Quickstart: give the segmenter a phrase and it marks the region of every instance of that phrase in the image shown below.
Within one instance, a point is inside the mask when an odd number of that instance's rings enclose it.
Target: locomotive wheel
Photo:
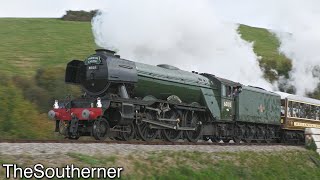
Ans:
[[[233,139],[234,142],[236,143],[240,143],[243,138],[243,133],[244,135],[242,128],[242,126],[238,125],[236,125],[235,128],[235,133]]]
[[[241,141],[241,139],[238,135],[237,137],[233,137],[233,139],[234,143],[235,143],[239,144]]]
[[[216,142],[216,143],[221,141],[221,139],[219,137],[214,136],[210,137],[210,138],[212,142]]]
[[[111,140],[124,141],[124,140],[120,135],[117,137],[110,137]]]
[[[96,140],[100,140],[102,141],[106,139],[109,133],[110,129],[110,128],[109,124],[105,118],[101,118],[96,120],[95,121],[92,128],[92,132],[93,136]]]
[[[208,141],[210,140],[210,136],[203,136],[203,140],[207,142]]]
[[[272,133],[270,129],[268,128],[266,133],[265,140],[266,143],[271,143],[272,139],[271,138],[272,136],[271,135]]]
[[[131,123],[126,130],[130,131],[128,132],[120,132],[120,139],[124,141],[129,141],[133,139],[135,135],[135,128],[133,123]]]
[[[253,141],[255,132],[255,127],[249,126],[247,126],[246,130],[246,134],[244,140],[244,142],[249,143],[251,143]]]
[[[262,126],[257,126],[256,130],[257,128],[257,141],[256,139],[257,143],[261,143],[265,141],[265,134],[266,136],[265,128]]]
[[[229,143],[230,139],[223,139],[224,144],[225,143]]]
[[[249,143],[251,143],[253,139],[251,138],[246,138],[245,137],[244,142]]]
[[[68,132],[69,123],[68,121],[60,120],[59,125],[59,133],[65,136],[65,139],[74,140],[78,140],[80,137],[79,133],[76,133],[76,135],[72,135],[72,134]]]
[[[288,143],[289,142],[288,139],[286,131],[283,131],[281,134],[280,138],[280,142],[283,143]]]
[[[139,123],[139,121],[136,123],[137,127],[137,133],[142,140],[145,141],[151,141],[156,138],[158,130],[156,129],[152,129],[150,128],[150,124],[145,122],[140,121]],[[146,118],[149,119],[154,119],[154,116],[149,112],[146,113]]]
[[[298,144],[303,145],[305,144],[305,135],[302,133],[298,133],[299,135],[299,139]]]
[[[78,140],[80,137],[80,135],[76,134],[78,135],[72,136],[71,136],[66,137],[71,140]]]
[[[172,129],[163,129],[161,132],[163,137],[168,141],[173,142],[178,140],[182,133],[183,132],[178,130]],[[168,112],[167,112],[165,116],[165,118],[172,119],[180,119],[180,123],[182,118],[181,112],[177,112],[173,110],[172,110]],[[175,122],[170,122],[174,125],[177,123]]]
[[[199,139],[202,132],[202,124],[197,114],[190,111],[188,111],[185,113],[184,120],[184,125],[187,127],[191,127],[196,128],[195,131],[185,131],[184,133],[188,141],[193,142],[197,142]]]

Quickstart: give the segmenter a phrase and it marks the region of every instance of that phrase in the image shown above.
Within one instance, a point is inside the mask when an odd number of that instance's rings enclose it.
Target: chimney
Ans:
[[[116,52],[111,50],[105,49],[96,49],[95,52],[96,50],[96,54],[112,55],[116,54],[114,53]]]

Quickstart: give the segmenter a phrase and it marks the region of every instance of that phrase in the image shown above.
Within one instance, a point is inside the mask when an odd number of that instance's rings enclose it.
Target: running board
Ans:
[[[187,127],[178,127],[177,130],[190,131],[195,131],[196,129],[197,128]]]
[[[162,118],[158,118],[159,121],[165,121],[174,122],[178,122],[180,120],[178,119],[170,119]]]

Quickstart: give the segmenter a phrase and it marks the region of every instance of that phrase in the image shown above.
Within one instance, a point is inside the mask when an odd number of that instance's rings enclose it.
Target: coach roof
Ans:
[[[320,105],[320,100],[310,98],[297,95],[295,95],[283,92],[275,92],[281,96],[281,99],[285,99],[287,98],[289,100],[302,102],[318,105]]]

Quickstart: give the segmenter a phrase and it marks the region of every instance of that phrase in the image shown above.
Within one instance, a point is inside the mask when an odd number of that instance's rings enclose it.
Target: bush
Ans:
[[[98,10],[94,10],[89,12],[85,11],[72,11],[70,10],[66,12],[66,16],[65,14],[61,19],[67,21],[91,21],[91,20],[98,12]]]
[[[46,68],[38,70],[35,77],[28,77],[16,76],[12,77],[0,74],[2,78],[0,81],[0,135],[2,138],[37,139],[50,138],[54,138],[53,133],[54,127],[55,125],[53,121],[49,121],[46,114],[52,107],[54,99],[64,98],[68,94],[75,96],[80,96],[81,92],[80,87],[65,84],[64,79],[64,68]]]
[[[308,95],[306,96],[313,98],[320,99],[320,83],[317,88],[316,88],[314,92],[306,94]]]
[[[10,77],[8,75],[1,73],[0,74],[0,78],[1,76],[0,81],[0,85],[4,85],[3,86],[7,85],[10,80]]]
[[[0,136],[3,138],[7,138],[38,139],[51,137],[53,130],[54,124],[38,112],[34,105],[24,98],[23,92],[17,87],[14,84],[10,79],[5,86],[0,84],[0,108],[0,126]]]
[[[63,68],[57,68],[59,67],[54,68],[50,67],[52,68],[47,68],[39,69],[36,74],[35,77],[35,83],[39,88],[44,89],[47,94],[48,94],[48,98],[45,100],[48,102],[41,102],[47,104],[41,105],[41,107],[45,107],[47,111],[52,105],[55,99],[64,99],[67,95],[71,95],[74,97],[79,97],[81,94],[81,90],[78,86],[70,85],[66,84],[64,81],[65,69]]]
[[[315,141],[312,139],[311,139],[307,141],[306,144],[306,149],[312,150],[315,151],[317,150],[317,147]]]
[[[34,78],[33,79],[25,77],[17,76],[13,77],[13,81],[15,85],[22,90],[23,95],[25,99],[29,100],[32,104],[36,105],[36,107],[39,111],[44,113],[51,109],[53,103],[55,99],[63,99],[68,95],[72,95],[73,97],[77,97],[81,95],[81,91],[79,87],[65,84],[64,79],[65,70],[63,68],[59,68],[46,68],[38,69]]]

